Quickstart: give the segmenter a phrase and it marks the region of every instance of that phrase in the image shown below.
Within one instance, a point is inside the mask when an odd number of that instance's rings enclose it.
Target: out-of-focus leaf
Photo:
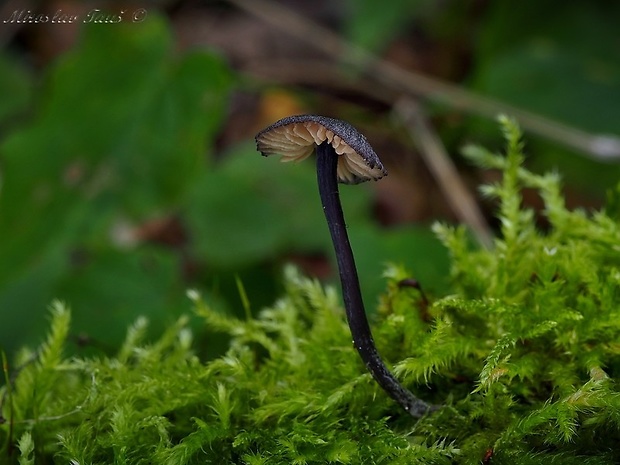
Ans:
[[[355,255],[358,272],[366,305],[367,311],[372,312],[376,306],[377,300],[380,294],[385,291],[385,282],[381,275],[387,263],[401,264],[411,271],[412,277],[419,281],[426,292],[431,295],[440,295],[448,289],[449,261],[447,251],[430,229],[430,227],[407,227],[384,230],[369,225],[356,228],[349,228],[351,243]]]
[[[46,319],[48,305],[54,298],[54,286],[56,281],[66,270],[66,261],[64,255],[58,251],[53,251],[31,264],[25,272],[14,274],[9,280],[5,281],[0,289],[0,348],[10,353],[20,344],[28,342],[34,342],[39,339],[49,322]]]
[[[260,156],[253,145],[246,144],[224,157],[224,161],[203,177],[189,198],[187,215],[191,231],[195,234],[194,243],[198,255],[211,265],[228,269],[275,257],[285,251],[311,252],[324,251],[331,247],[328,231],[318,195],[315,167],[311,159],[299,164],[280,163],[273,158],[267,159]],[[354,224],[368,216],[368,190],[363,186],[343,186],[340,191],[348,224]]]
[[[483,65],[476,86],[482,88],[485,92],[508,101],[588,130],[600,132],[620,131],[620,124],[615,109],[620,103],[620,94],[616,91],[620,83],[620,63],[601,61],[598,57],[578,56],[569,44],[562,44],[552,40],[539,37],[521,42],[508,52],[496,57]]]
[[[620,14],[620,4],[607,3],[605,9],[597,8],[596,3],[577,3],[558,9],[557,3],[547,1],[528,4],[528,8],[513,9],[507,4],[497,3],[491,10],[491,16],[486,24],[488,29],[481,34],[480,59],[476,81],[476,87],[496,96],[589,130],[603,132],[620,130],[620,124],[613,111],[620,103],[620,96],[617,89],[620,84],[620,63],[617,58],[617,51],[609,45],[617,42],[620,37],[615,18]]]
[[[604,8],[597,2],[570,3],[558,9],[557,2],[547,1],[525,3],[518,8],[505,2],[494,3],[482,25],[476,50],[477,62],[475,76],[472,82],[475,88],[487,94],[588,130],[600,132],[620,132],[620,122],[614,110],[620,105],[620,65],[617,48],[610,44],[617,44],[620,37],[616,19],[620,13],[620,4],[605,2]]]
[[[5,167],[3,188],[0,197],[0,228],[3,238],[0,247],[0,283],[9,263],[12,271],[24,265],[25,258],[57,241],[67,241],[107,214],[143,214],[174,202],[193,176],[205,165],[204,142],[214,131],[221,120],[228,82],[224,65],[215,57],[203,54],[191,55],[178,63],[171,58],[169,33],[163,22],[154,18],[137,25],[95,26],[87,29],[81,46],[65,58],[52,73],[42,108],[33,124],[12,135],[0,148]]]
[[[608,133],[620,135],[620,122],[616,110],[620,105],[620,63],[617,46],[611,45],[620,43],[620,30],[617,26],[617,19],[620,14],[620,2],[575,2],[566,4],[559,8],[557,2],[546,0],[515,5],[507,2],[495,2],[491,4],[486,18],[481,22],[475,54],[476,62],[471,82],[473,88],[485,94],[556,120],[596,133]],[[602,196],[604,189],[612,186],[620,174],[620,168],[613,165],[602,166],[575,154],[556,144],[546,143],[542,145],[534,138],[528,144],[536,147],[537,156],[532,165],[536,171],[545,171],[560,167],[567,182]],[[470,127],[479,141],[484,133],[491,135],[494,121],[479,121]]]
[[[173,49],[170,29],[163,19],[154,14],[142,23],[90,24],[84,30],[77,47],[63,56],[49,71],[46,83],[32,101],[34,118],[0,142],[0,159],[2,163],[2,181],[0,191],[0,328],[13,327],[12,310],[21,312],[23,330],[7,334],[2,343],[9,346],[29,331],[23,321],[36,322],[52,298],[65,296],[75,311],[75,321],[81,321],[80,309],[72,299],[95,306],[85,293],[74,294],[70,281],[79,281],[94,293],[96,280],[102,280],[99,295],[109,290],[108,311],[117,316],[124,315],[122,308],[131,308],[134,313],[162,315],[162,296],[154,292],[167,287],[161,282],[156,283],[151,301],[136,297],[134,285],[125,285],[133,280],[140,283],[130,267],[141,257],[128,250],[126,258],[118,256],[118,269],[106,261],[118,255],[111,243],[110,229],[121,218],[139,221],[176,207],[180,198],[209,163],[208,150],[223,116],[232,77],[222,59],[207,53],[194,53],[178,56]],[[86,283],[72,273],[70,255],[78,243],[100,250],[84,278],[92,280]],[[127,315],[115,322],[119,328],[125,327],[135,315]]]
[[[164,324],[173,322],[180,314],[189,310],[189,301],[185,298],[184,285],[180,280],[178,260],[174,255],[161,249],[141,248],[130,253],[108,248],[97,249],[91,248],[90,250],[76,251],[67,271],[59,281],[55,289],[55,297],[70,303],[77,310],[73,312],[73,327],[77,334],[84,333],[109,347],[117,347],[123,340],[126,330],[120,322],[132,322],[141,316],[147,316],[152,323],[153,330],[158,332],[164,329]]]

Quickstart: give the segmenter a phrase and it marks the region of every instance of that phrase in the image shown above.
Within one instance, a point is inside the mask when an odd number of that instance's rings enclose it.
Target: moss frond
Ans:
[[[34,450],[34,442],[32,436],[30,432],[25,432],[19,439],[17,445],[20,454],[19,459],[19,465],[35,465]]]

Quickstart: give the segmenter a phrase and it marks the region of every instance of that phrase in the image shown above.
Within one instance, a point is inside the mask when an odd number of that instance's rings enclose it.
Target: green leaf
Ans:
[[[610,44],[618,41],[618,29],[615,19],[620,13],[620,3],[577,2],[560,9],[552,0],[524,3],[518,8],[507,2],[493,2],[476,32],[475,64],[468,81],[473,90],[566,124],[597,134],[620,135],[620,128],[615,110],[620,106],[620,62]],[[537,154],[527,162],[530,169],[541,172],[554,170],[560,167],[567,184],[600,199],[604,198],[604,191],[617,181],[620,174],[618,165],[607,164],[603,165],[557,143],[530,137],[528,151]],[[495,134],[495,126],[489,121],[477,121],[469,127],[480,139],[486,134]]]
[[[319,201],[315,167],[311,160],[292,165],[261,157],[256,151],[254,145],[238,146],[234,151],[227,154],[223,161],[208,172],[197,182],[187,201],[187,216],[191,229],[196,237],[195,245],[198,255],[207,260],[210,265],[225,269],[232,269],[275,257],[282,253],[291,251],[316,253],[332,249],[323,212]],[[368,191],[361,186],[357,186],[353,189],[342,188],[341,196],[348,223],[351,228],[368,216]]]
[[[0,147],[5,165],[5,179],[0,199],[0,283],[8,273],[27,265],[28,258],[89,232],[94,224],[98,229],[113,215],[143,215],[176,202],[204,165],[205,140],[210,140],[222,118],[229,80],[225,67],[220,59],[204,54],[191,54],[177,61],[172,55],[170,34],[164,22],[155,15],[141,24],[108,26],[94,25],[87,27],[79,48],[65,56],[51,73],[45,95],[39,99],[38,114],[32,124],[11,135]]]
[[[59,295],[97,307],[91,315],[76,313],[77,327],[95,334],[110,333],[121,334],[125,325],[139,314],[154,310],[158,321],[170,304],[157,291],[167,287],[157,278],[154,286],[135,269],[143,258],[140,252],[115,250],[111,231],[119,222],[136,223],[174,209],[209,163],[210,146],[223,118],[232,77],[221,57],[201,52],[177,55],[173,48],[170,27],[160,16],[153,14],[143,23],[90,24],[85,27],[75,49],[63,55],[48,71],[46,84],[32,101],[32,119],[1,141],[2,179],[0,198],[0,334],[8,349],[41,331],[41,314],[47,302]],[[83,252],[90,261],[83,276],[74,274]],[[174,270],[171,256],[158,256],[170,273]],[[121,325],[112,330],[108,325],[113,314]],[[154,292],[146,296],[138,291],[137,284]]]
[[[101,344],[105,347],[117,347],[124,338],[127,324],[138,319],[142,315],[147,315],[152,324],[149,329],[151,334],[159,332],[188,308],[183,291],[183,284],[179,282],[176,257],[171,253],[153,248],[144,247],[130,252],[105,249],[100,250],[94,249],[81,251],[82,255],[57,282],[55,292],[57,297],[71,303],[72,307],[80,310],[73,314],[74,323],[73,328],[77,335],[85,335],[92,339],[94,345]]]
[[[398,263],[412,272],[410,278],[414,278],[420,282],[423,290],[431,295],[444,293],[448,287],[449,262],[446,249],[429,229],[420,226],[392,228],[383,230],[369,225],[349,225],[350,240],[353,249],[367,309],[370,313],[374,312],[378,298],[385,288],[385,283],[381,276],[380,272],[385,269],[386,263]],[[335,267],[335,256],[333,262]]]

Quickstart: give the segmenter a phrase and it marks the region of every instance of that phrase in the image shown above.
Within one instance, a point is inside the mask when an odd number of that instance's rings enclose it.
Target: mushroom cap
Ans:
[[[340,120],[317,115],[296,115],[281,119],[258,133],[256,137],[257,148],[263,156],[281,155],[281,161],[300,161],[311,155],[314,151],[316,146],[326,141],[330,143],[339,157],[337,169],[338,180],[343,183],[350,184],[355,184],[369,180],[377,180],[388,174],[385,168],[365,137],[347,122]]]

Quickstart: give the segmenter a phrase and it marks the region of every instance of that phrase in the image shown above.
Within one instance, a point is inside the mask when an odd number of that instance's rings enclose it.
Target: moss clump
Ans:
[[[618,192],[611,194],[608,210],[589,215],[565,209],[557,175],[535,176],[522,167],[521,136],[515,124],[505,118],[501,121],[508,141],[506,156],[493,155],[479,148],[470,148],[467,154],[480,165],[502,171],[502,182],[484,188],[485,194],[498,198],[502,234],[491,251],[471,248],[464,228],[435,227],[452,255],[453,294],[428,303],[416,289],[401,285],[410,275],[397,265],[386,270],[388,285],[373,327],[378,348],[394,366],[395,372],[418,396],[445,407],[415,423],[376,386],[354,351],[336,292],[287,268],[285,275],[286,295],[254,319],[238,320],[218,313],[191,291],[196,311],[210,330],[227,332],[232,338],[227,355],[204,364],[192,351],[192,334],[183,318],[152,345],[144,341],[146,321],[138,320],[115,357],[65,358],[62,353],[70,323],[70,312],[60,303],[53,304],[50,336],[36,352],[22,351],[12,373],[4,362],[6,382],[1,392],[0,459],[2,463],[252,464],[387,463],[611,464],[620,462],[620,394],[616,384],[620,378],[620,213]],[[534,213],[522,207],[521,189],[535,188],[544,200],[549,229],[544,233],[535,228]]]

